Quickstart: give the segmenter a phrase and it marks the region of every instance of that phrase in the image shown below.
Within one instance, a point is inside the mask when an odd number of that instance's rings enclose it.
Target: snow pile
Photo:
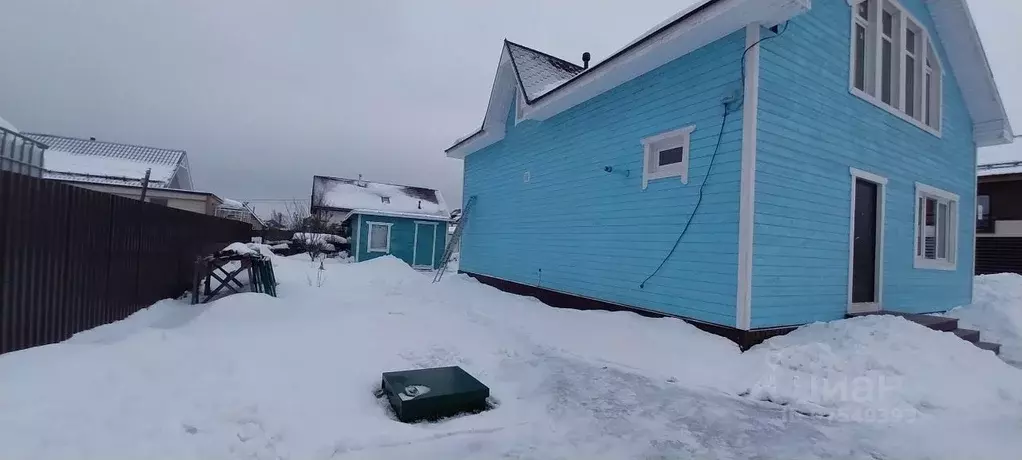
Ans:
[[[974,279],[973,304],[952,310],[946,315],[960,319],[960,327],[979,330],[984,341],[1002,344],[1001,357],[1017,365],[1022,365],[1022,275],[1007,273],[1002,274],[978,276]]]
[[[147,170],[151,168],[150,181],[156,183],[168,183],[175,173],[175,165],[147,163],[125,159],[94,155],[85,155],[50,149],[44,155],[44,168],[50,172],[91,176],[102,176],[110,178],[128,179],[139,181],[143,179]]]
[[[247,209],[243,202],[231,199],[222,197],[221,199],[223,203],[222,206],[240,209]]]
[[[867,318],[810,326],[741,354],[734,344],[677,320],[645,318],[631,313],[553,309],[531,298],[503,293],[462,275],[450,274],[437,284],[391,255],[352,265],[333,259],[273,256],[279,298],[244,292],[197,306],[167,299],[120,322],[79,334],[67,342],[0,356],[0,458],[25,459],[126,458],[235,459],[426,458],[1015,458],[1021,449],[1020,371],[948,334],[933,332],[895,318]],[[399,423],[372,394],[386,370],[459,365],[491,388],[495,408],[480,414],[415,425]],[[793,377],[840,380],[889,378],[881,401],[819,397],[790,383]],[[792,414],[777,404],[765,401],[792,401],[785,407],[845,408],[910,408],[922,413],[912,423]],[[759,384],[773,374],[774,387]]]
[[[292,239],[296,241],[304,242],[304,244],[311,244],[315,242],[323,242],[335,244],[344,244],[348,242],[347,238],[336,235],[323,233],[306,233],[298,232],[293,235]]]
[[[869,316],[834,322],[810,324],[784,336],[772,338],[743,355],[746,365],[759,379],[747,390],[750,397],[789,406],[802,413],[859,421],[909,422],[921,417],[946,413],[1022,414],[1022,372],[1007,365],[990,352],[982,350],[950,333],[935,331],[899,317],[887,316]]]
[[[232,252],[239,255],[247,255],[256,254],[257,251],[245,243],[236,242],[229,245],[221,251],[224,252]]]

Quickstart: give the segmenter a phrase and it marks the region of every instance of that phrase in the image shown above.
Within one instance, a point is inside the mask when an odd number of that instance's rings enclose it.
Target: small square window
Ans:
[[[383,204],[390,204],[391,202],[390,197],[386,196],[381,196],[381,200]]]
[[[389,253],[391,224],[386,223],[368,222],[369,230],[368,252],[380,252]]]
[[[646,138],[642,140],[644,148],[643,189],[647,188],[648,182],[652,180],[673,177],[680,177],[683,184],[688,182],[688,166],[690,154],[690,135],[696,126],[688,126],[679,129]]]

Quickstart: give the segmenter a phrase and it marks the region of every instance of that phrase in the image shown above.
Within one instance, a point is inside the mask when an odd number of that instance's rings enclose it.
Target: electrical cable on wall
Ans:
[[[771,36],[762,38],[746,48],[742,53],[741,62],[741,79],[742,89],[733,110],[729,109],[729,102],[725,101],[723,105],[724,111],[715,147],[711,156],[708,168],[698,188],[696,203],[675,243],[656,269],[641,282],[639,286],[643,290],[646,283],[660,271],[677,249],[690,226],[701,205],[706,183],[710,175],[721,144],[724,129],[728,116],[732,111],[736,111],[744,105],[744,85],[746,74],[746,57],[749,50],[767,40],[778,37],[788,30],[789,21],[786,21],[782,30]]]

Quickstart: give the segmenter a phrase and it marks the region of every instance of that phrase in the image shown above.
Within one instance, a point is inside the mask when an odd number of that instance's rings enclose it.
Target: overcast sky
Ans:
[[[251,200],[261,212],[274,203],[260,200],[308,199],[313,174],[355,177],[439,188],[453,205],[461,200],[461,161],[445,158],[443,151],[453,140],[477,128],[483,116],[503,37],[579,63],[582,51],[590,51],[597,62],[693,0],[487,0],[287,0],[3,0],[0,9],[0,115],[22,130],[188,150],[195,188],[235,199]],[[1022,130],[1022,61],[1019,57],[1022,34],[1022,2],[1015,0],[969,0],[1015,131]],[[988,150],[985,154],[1022,156],[1021,144]]]

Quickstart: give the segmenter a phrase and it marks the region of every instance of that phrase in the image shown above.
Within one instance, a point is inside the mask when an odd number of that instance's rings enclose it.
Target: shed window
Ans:
[[[851,69],[850,88],[852,93],[935,135],[940,135],[941,105],[941,75],[940,66],[930,34],[916,19],[895,0],[856,0],[852,10],[850,56]]]
[[[926,268],[951,270],[956,269],[958,196],[945,191],[916,183],[916,221],[915,268]]]
[[[380,252],[389,253],[390,245],[390,238],[391,224],[385,223],[369,222],[369,237],[368,252]]]
[[[645,189],[651,180],[673,177],[680,177],[683,184],[688,182],[688,167],[690,155],[690,135],[696,126],[688,126],[682,128],[646,138],[641,141],[644,149],[643,189]]]
[[[976,213],[977,219],[977,232],[984,233],[992,233],[994,230],[993,222],[990,215],[990,208],[991,204],[989,195],[977,195],[977,209]]]

